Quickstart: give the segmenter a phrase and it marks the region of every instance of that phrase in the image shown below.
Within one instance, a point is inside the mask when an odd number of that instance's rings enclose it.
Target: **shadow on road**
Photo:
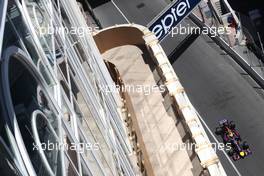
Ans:
[[[176,47],[168,57],[171,64],[172,64],[184,53],[186,49],[188,49],[191,44],[199,37],[199,34],[190,34]]]

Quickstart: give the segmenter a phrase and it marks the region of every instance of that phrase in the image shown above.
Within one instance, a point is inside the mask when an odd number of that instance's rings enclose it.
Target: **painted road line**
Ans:
[[[120,13],[124,18],[127,22],[127,23],[131,23],[130,22],[127,17],[126,17],[122,11],[116,4],[113,0],[111,0],[112,3]]]

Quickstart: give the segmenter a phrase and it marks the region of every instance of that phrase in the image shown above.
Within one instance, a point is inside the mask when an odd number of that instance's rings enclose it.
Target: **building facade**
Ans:
[[[2,0],[0,5],[0,113],[1,134],[0,139],[1,175],[67,175],[71,176],[78,175],[94,175],[98,176],[123,175],[129,176],[136,175],[130,157],[132,151],[127,136],[127,132],[123,122],[121,112],[122,102],[118,92],[104,92],[103,87],[115,86],[113,81],[98,50],[91,34],[96,28],[88,26],[77,2],[72,0]]]

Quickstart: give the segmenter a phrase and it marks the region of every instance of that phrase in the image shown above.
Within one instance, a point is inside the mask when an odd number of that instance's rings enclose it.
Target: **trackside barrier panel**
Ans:
[[[184,18],[188,16],[194,8],[198,5],[201,0],[177,0],[173,2],[172,2],[170,6],[164,11],[151,21],[151,25],[149,26],[149,30],[153,32],[155,34],[159,41],[160,41],[166,37],[171,31],[173,27],[174,27],[181,22]]]

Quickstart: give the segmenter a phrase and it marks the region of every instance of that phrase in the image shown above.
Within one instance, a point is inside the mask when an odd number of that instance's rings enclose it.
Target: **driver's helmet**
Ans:
[[[246,156],[245,155],[245,153],[246,152],[243,151],[239,152],[239,155],[242,157]]]

